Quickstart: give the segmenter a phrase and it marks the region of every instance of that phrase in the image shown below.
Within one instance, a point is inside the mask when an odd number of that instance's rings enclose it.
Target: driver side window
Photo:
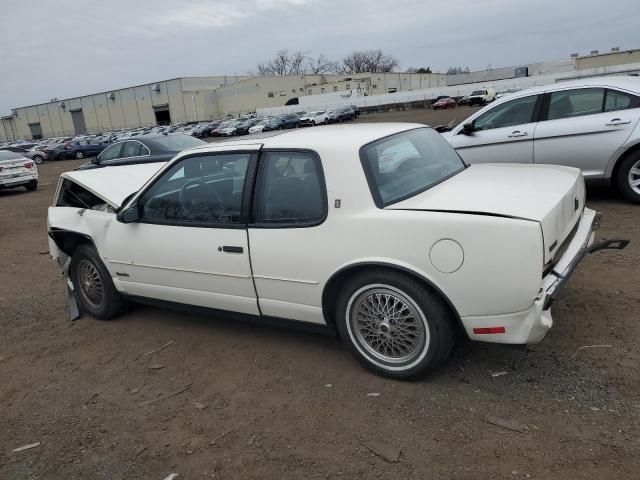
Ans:
[[[242,202],[246,174],[251,153],[231,153],[230,154],[204,155],[189,157],[174,165],[161,176],[141,198],[139,203],[141,219],[154,223],[225,224],[240,223]]]
[[[525,124],[532,122],[537,99],[537,95],[515,99],[495,107],[477,118],[474,122],[474,126],[476,130],[487,130]]]

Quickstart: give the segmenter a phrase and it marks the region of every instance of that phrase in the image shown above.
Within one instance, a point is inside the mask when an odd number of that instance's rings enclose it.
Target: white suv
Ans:
[[[629,77],[602,77],[564,82],[520,91],[497,101],[477,112],[452,130],[444,135],[467,163],[506,162],[565,165],[580,168],[586,180],[615,185],[625,197],[640,204],[640,79]]]

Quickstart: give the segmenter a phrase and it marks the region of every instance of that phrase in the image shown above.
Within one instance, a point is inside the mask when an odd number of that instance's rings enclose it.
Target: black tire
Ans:
[[[37,190],[38,185],[38,181],[36,180],[34,180],[25,185],[26,190],[29,191],[33,191]]]
[[[38,165],[42,164],[44,159],[43,158],[43,157],[39,155],[35,155],[33,158],[33,161]]]
[[[75,158],[78,159],[83,159],[84,157],[84,153],[81,151],[79,151],[75,153]]]
[[[324,124],[327,125],[329,124],[329,120],[327,118],[324,120]]]
[[[640,151],[636,151],[624,158],[617,171],[615,183],[622,195],[628,200],[635,203],[640,203],[640,185],[636,186],[636,191],[631,185],[631,181],[640,181],[640,173],[632,173],[632,168],[635,172],[640,170]]]
[[[76,297],[81,311],[85,312],[100,320],[109,320],[123,313],[127,308],[127,303],[115,288],[110,275],[94,248],[86,243],[78,247],[73,254],[69,270],[70,277],[73,283]],[[98,299],[80,283],[83,276],[82,270],[88,268],[91,274],[98,278],[102,287],[102,295]]]
[[[348,280],[341,288],[337,303],[336,320],[338,330],[341,338],[361,364],[373,372],[390,378],[407,379],[425,375],[439,366],[447,359],[455,342],[454,318],[440,297],[411,277],[397,272],[372,270],[358,274]],[[409,312],[410,316],[405,318],[403,332],[393,318],[375,319],[376,336],[379,340],[383,334],[388,338],[394,335],[396,340],[400,340],[397,335],[405,333],[416,336],[419,330],[423,331],[421,339],[417,340],[409,356],[389,360],[370,351],[376,349],[369,344],[354,329],[354,320],[350,321],[359,305],[366,305],[367,298],[377,299],[376,295],[385,290],[407,304],[400,311]],[[398,312],[396,303],[393,312]],[[405,335],[409,342],[414,341]]]

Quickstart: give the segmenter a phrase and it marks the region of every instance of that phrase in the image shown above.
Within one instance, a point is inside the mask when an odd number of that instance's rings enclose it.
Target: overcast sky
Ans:
[[[435,71],[458,65],[478,69],[565,58],[572,52],[607,51],[610,47],[639,48],[638,17],[638,0],[409,0],[151,0],[0,0],[0,114],[10,114],[10,108],[44,102],[54,97],[66,98],[176,77],[254,73],[256,63],[269,58],[279,49],[303,50],[337,59],[355,49],[379,48],[397,57],[402,68],[429,66]]]

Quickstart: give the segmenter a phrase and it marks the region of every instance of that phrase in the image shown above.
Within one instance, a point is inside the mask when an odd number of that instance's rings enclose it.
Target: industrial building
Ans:
[[[574,53],[567,59],[485,70],[453,75],[434,73],[421,74],[404,72],[380,73],[275,76],[222,76],[178,78],[67,99],[53,99],[47,103],[14,108],[9,115],[0,117],[0,140],[34,139],[97,132],[136,127],[217,119],[240,115],[269,107],[280,107],[292,103],[311,104],[304,97],[318,99],[342,92],[347,92],[343,97],[367,97],[448,87],[523,78],[545,78],[555,75],[569,78],[573,75],[582,76],[591,70],[595,71],[614,66],[617,73],[626,73],[624,65],[630,65],[629,73],[635,72],[640,61],[640,49],[621,51],[616,48],[604,53],[594,51],[584,57]]]
[[[13,109],[11,115],[0,117],[0,140],[43,138],[97,132],[125,128],[216,119],[252,112],[261,107],[281,106],[291,99],[326,91],[366,89],[367,95],[446,85],[446,74],[430,74],[381,73],[348,76],[334,74],[324,75],[268,76],[223,76],[178,78],[68,99],[54,99],[50,102]]]

